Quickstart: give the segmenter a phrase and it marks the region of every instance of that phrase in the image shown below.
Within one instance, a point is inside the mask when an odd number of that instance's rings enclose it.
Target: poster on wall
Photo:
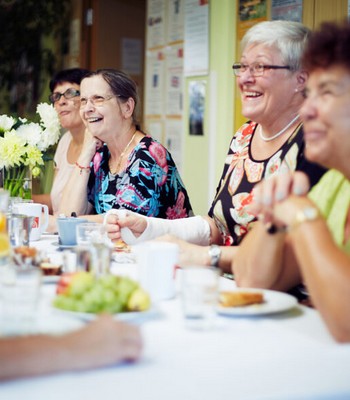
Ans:
[[[165,141],[164,143],[166,147],[170,152],[180,172],[182,172],[182,137],[181,133],[183,129],[182,122],[182,118],[167,118],[165,126]]]
[[[158,120],[148,120],[145,125],[147,134],[148,134],[161,143],[163,143],[163,125],[162,121]]]
[[[147,3],[147,49],[151,49],[157,47],[163,46],[165,43],[165,7],[166,3],[162,0],[148,0]]]
[[[142,43],[140,39],[130,38],[121,38],[121,50],[122,54],[121,58],[122,70],[127,73],[133,75],[141,75],[142,69]]]
[[[166,115],[177,116],[182,116],[183,110],[183,46],[179,44],[176,46],[174,45],[166,49]]]
[[[191,81],[189,84],[189,135],[195,135],[200,136],[204,135],[204,119],[205,105],[206,85],[206,81]]]
[[[167,20],[168,22],[167,39],[167,43],[170,44],[185,40],[184,39],[184,0],[169,0],[168,7],[168,16]]]
[[[271,20],[285,20],[298,22],[302,22],[302,15],[303,7],[302,0],[272,0],[271,11]]]
[[[267,0],[257,0],[253,1],[249,0],[239,0],[238,7],[239,7],[238,12],[237,37],[238,41],[240,41],[248,29],[257,23],[262,21],[267,20]]]
[[[148,51],[146,55],[147,64],[146,75],[145,108],[145,112],[146,116],[162,116],[164,112],[164,55],[163,51]]]
[[[184,72],[185,76],[204,75],[208,75],[209,63],[209,7],[208,0],[186,0],[185,5],[184,30],[185,31],[184,52]]]

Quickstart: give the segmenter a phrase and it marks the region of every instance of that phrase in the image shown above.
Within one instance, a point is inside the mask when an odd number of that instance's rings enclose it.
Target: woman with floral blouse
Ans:
[[[81,83],[80,113],[87,129],[86,139],[81,153],[66,189],[61,203],[60,212],[69,215],[74,212],[79,215],[96,214],[103,214],[112,209],[126,209],[147,216],[169,219],[185,218],[193,214],[188,195],[171,155],[162,145],[142,131],[136,120],[135,111],[137,103],[137,85],[123,72],[111,69],[103,69],[89,74]],[[97,150],[98,139],[106,144]]]

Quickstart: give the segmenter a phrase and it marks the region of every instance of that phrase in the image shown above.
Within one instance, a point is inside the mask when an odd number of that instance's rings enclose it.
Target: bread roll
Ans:
[[[264,297],[262,292],[254,291],[242,291],[238,290],[236,291],[224,291],[220,292],[219,299],[220,305],[224,307],[236,307],[249,305],[254,304],[259,304],[264,302]]]

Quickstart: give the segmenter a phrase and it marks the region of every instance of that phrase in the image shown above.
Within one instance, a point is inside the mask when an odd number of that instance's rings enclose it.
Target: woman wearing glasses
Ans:
[[[108,216],[110,237],[115,239],[120,236],[120,228],[129,227],[138,241],[152,238],[158,235],[169,233],[189,242],[189,244],[174,238],[180,246],[182,251],[181,264],[197,263],[218,266],[225,271],[231,271],[231,261],[236,252],[237,247],[255,219],[245,208],[252,201],[252,190],[258,181],[269,176],[291,170],[304,170],[308,175],[312,185],[316,183],[324,171],[319,167],[308,162],[303,158],[304,142],[299,110],[304,100],[304,91],[307,75],[301,68],[300,59],[310,31],[303,24],[287,21],[266,21],[253,26],[245,35],[241,44],[242,53],[240,62],[233,65],[233,70],[237,78],[237,84],[241,93],[242,113],[249,121],[238,130],[232,140],[214,200],[207,217],[186,220],[187,226],[176,226],[176,220],[161,224],[153,220],[141,220],[134,216],[118,221],[115,216]]]
[[[350,342],[350,167],[349,159],[350,147],[350,25],[348,21],[341,24],[329,22],[323,24],[318,30],[313,32],[303,57],[303,64],[309,75],[305,100],[300,112],[304,123],[306,148],[305,154],[308,159],[330,168],[315,187],[308,193],[309,185],[307,177],[299,172],[261,182],[256,188],[251,210],[259,215],[259,221],[243,242],[234,264],[234,270],[238,283],[242,286],[255,286],[284,291],[289,290],[302,281],[306,284],[308,290],[303,289],[304,294],[310,293],[312,301],[323,317],[330,331],[338,342]],[[267,225],[274,226],[273,234],[268,234]]]
[[[55,168],[55,175],[50,195],[33,195],[33,200],[39,202],[47,204],[53,214],[57,214],[61,198],[62,192],[69,179],[71,173],[80,154],[84,139],[85,126],[80,116],[80,83],[82,79],[89,71],[84,69],[76,68],[59,71],[50,82],[50,87],[51,93],[49,99],[57,112],[62,128],[66,130],[59,142],[54,156]]]
[[[80,114],[89,133],[85,138],[84,146],[76,163],[70,181],[66,187],[59,211],[69,216],[73,211],[80,215],[103,214],[112,209],[124,208],[146,216],[169,219],[185,218],[192,214],[190,202],[176,166],[170,154],[164,147],[142,131],[136,119],[137,89],[135,82],[123,72],[111,69],[102,69],[87,75],[81,83]],[[96,153],[96,145],[99,140],[106,144]],[[89,165],[93,158],[93,166]]]

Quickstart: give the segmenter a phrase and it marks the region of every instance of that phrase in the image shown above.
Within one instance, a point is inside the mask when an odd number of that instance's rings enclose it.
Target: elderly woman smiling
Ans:
[[[305,160],[303,134],[299,111],[304,99],[304,92],[307,74],[302,70],[300,60],[310,31],[301,24],[288,21],[268,21],[257,24],[248,31],[242,41],[242,53],[240,61],[232,66],[242,98],[242,113],[249,121],[238,130],[232,140],[214,200],[207,216],[190,218],[180,224],[175,221],[156,221],[152,219],[141,219],[134,215],[129,215],[126,219],[117,220],[116,216],[108,216],[108,228],[111,238],[120,238],[120,228],[129,227],[138,240],[144,240],[168,233],[190,242],[189,243],[167,236],[165,240],[174,240],[181,245],[181,265],[193,263],[218,266],[224,270],[229,270],[237,247],[255,220],[255,216],[246,210],[246,206],[252,200],[251,192],[255,185],[264,178],[287,171],[301,170],[306,172],[310,179],[311,184],[315,184],[323,173],[323,169]]]
[[[123,72],[111,69],[103,69],[91,73],[81,81],[80,114],[90,134],[86,136],[82,151],[63,196],[59,212],[69,215],[73,212],[79,214],[102,214],[112,209],[124,208],[146,216],[173,219],[187,217],[193,213],[187,193],[176,166],[169,152],[159,143],[143,132],[136,120],[137,92],[136,84]],[[96,152],[98,140],[106,144]],[[93,167],[90,168],[90,163],[93,158]]]
[[[242,286],[254,286],[288,290],[303,280],[311,296],[312,301],[322,314],[331,332],[338,341],[350,342],[350,162],[350,26],[347,22],[341,25],[330,23],[325,24],[312,35],[304,56],[304,67],[310,73],[306,91],[307,97],[300,111],[304,123],[307,158],[330,169],[308,195],[309,183],[307,177],[300,173],[290,174],[265,181],[256,187],[252,211],[261,215],[263,222],[274,227],[272,235],[266,232],[264,224],[259,222],[243,241],[233,266],[238,283]]]

